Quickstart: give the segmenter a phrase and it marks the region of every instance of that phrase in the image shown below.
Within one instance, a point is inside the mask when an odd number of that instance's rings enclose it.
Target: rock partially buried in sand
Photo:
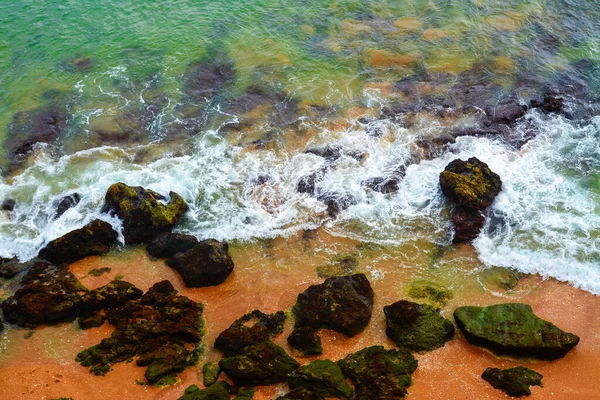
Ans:
[[[428,305],[401,300],[388,306],[384,307],[387,328],[386,331],[387,336],[395,342],[398,347],[401,347],[413,352],[421,352],[430,351],[441,347],[454,336],[454,326],[451,321],[441,316],[439,311]]]
[[[352,389],[348,384],[339,366],[331,360],[315,360],[307,365],[301,366],[291,374],[288,382],[290,389],[302,388],[312,393],[318,398],[327,398],[350,399],[353,393]]]
[[[503,391],[510,396],[516,397],[527,396],[531,395],[530,386],[543,386],[541,381],[543,377],[542,375],[528,368],[520,366],[515,368],[506,369],[502,370],[497,368],[487,368],[482,375],[482,378],[491,384],[495,388]]]
[[[439,181],[443,193],[459,205],[466,208],[474,210],[481,210],[492,204],[493,200],[501,190],[502,184],[500,177],[495,173],[491,171],[487,165],[474,157],[465,161],[458,159],[454,160],[447,165],[445,169],[440,175]]]
[[[169,232],[160,235],[153,239],[146,247],[147,252],[151,257],[158,258],[168,258],[179,252],[185,252],[195,246],[198,242],[197,238],[191,235],[187,235],[178,233],[173,233]]]
[[[417,368],[417,362],[409,352],[403,349],[395,350],[387,350],[380,346],[372,346],[349,355],[337,362],[345,376],[351,379],[355,388],[356,400],[377,400],[402,399],[408,393],[406,388],[412,384],[411,375]]]
[[[48,243],[40,252],[38,257],[45,259],[55,264],[70,264],[81,259],[89,256],[106,254],[117,241],[118,235],[109,223],[99,220],[94,220],[82,228],[70,232]]]
[[[215,286],[224,282],[233,270],[234,264],[228,252],[228,244],[224,242],[220,242],[212,239],[208,239],[200,242],[192,248],[184,253],[177,253],[167,260],[166,264],[176,270],[182,277],[187,287],[198,287]]]
[[[579,337],[573,334],[565,332],[554,325],[536,316],[529,305],[518,303],[509,303],[483,307],[470,306],[457,308],[454,313],[454,317],[458,326],[469,343],[483,347],[498,355],[526,358],[533,358],[547,360],[552,360],[563,357],[579,343]]]
[[[196,385],[192,385],[187,388],[182,396],[178,400],[230,400],[229,385],[224,381],[220,381],[205,389],[201,389]]]
[[[166,199],[156,192],[139,187],[132,187],[122,183],[115,183],[109,187],[105,197],[105,204],[102,211],[117,215],[123,222],[123,233],[126,244],[133,244],[145,242],[152,239],[158,234],[170,231],[180,220],[188,208],[186,202],[175,192],[169,192],[170,200],[166,205],[158,202]]]
[[[143,295],[143,291],[137,288],[132,284],[125,281],[114,280],[106,285],[83,294],[78,309],[78,321],[79,325],[82,329],[86,329],[102,325],[107,317],[106,310],[118,307],[129,301],[138,299]]]

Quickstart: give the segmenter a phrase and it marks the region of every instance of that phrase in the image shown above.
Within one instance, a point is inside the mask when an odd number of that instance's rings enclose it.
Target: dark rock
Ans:
[[[289,336],[288,335],[287,341],[291,348],[297,351],[304,356],[320,355],[323,351],[320,337],[314,328],[307,326],[300,326],[302,327],[295,328]]]
[[[186,252],[198,244],[197,238],[191,235],[187,235],[178,233],[167,232],[157,236],[146,246],[146,250],[151,257],[158,258],[168,258],[179,252]]]
[[[531,108],[538,108],[547,113],[560,113],[564,106],[564,101],[562,97],[547,92],[544,96],[542,103],[535,99],[531,100]]]
[[[76,192],[62,198],[58,203],[56,213],[54,218],[57,219],[65,213],[69,209],[75,206],[80,202],[81,198],[79,194]]]
[[[579,343],[579,337],[573,334],[562,331],[554,325],[536,316],[529,305],[517,303],[509,303],[483,307],[470,306],[457,308],[454,313],[454,317],[458,326],[469,343],[483,347],[499,355],[552,360],[563,357]]]
[[[218,363],[214,362],[206,362],[203,366],[202,370],[203,378],[203,384],[207,387],[212,385],[217,381],[221,371],[218,365]]]
[[[198,345],[204,332],[202,316],[202,305],[178,294],[169,281],[161,281],[150,288],[140,299],[127,301],[124,305],[108,310],[108,320],[110,324],[115,325],[115,329],[110,337],[103,340],[98,344],[80,352],[75,359],[84,366],[90,367],[90,371],[97,375],[104,375],[110,371],[112,365],[138,356],[137,365],[147,367],[145,376],[149,384],[163,385],[174,383],[175,376],[189,366],[198,362],[198,351],[189,347]]]
[[[286,381],[291,373],[299,367],[299,363],[287,354],[284,349],[270,341],[266,341],[245,347],[238,355],[224,358],[218,363],[221,368],[232,380],[235,384],[243,386],[253,386],[273,384]]]
[[[200,241],[192,248],[184,253],[177,253],[168,259],[166,264],[176,270],[182,277],[187,287],[202,287],[219,285],[224,282],[233,270],[234,264],[228,252],[228,244],[211,239]]]
[[[322,180],[327,170],[325,167],[307,176],[302,177],[299,181],[297,185],[297,191],[300,193],[306,193],[312,196],[316,194],[316,184]]]
[[[77,55],[62,62],[62,66],[65,70],[73,72],[86,72],[93,68],[97,63],[91,58]]]
[[[8,279],[12,278],[17,275],[21,272],[30,267],[30,263],[20,263],[16,256],[11,259],[0,259],[0,277]]]
[[[13,199],[6,199],[2,202],[1,209],[4,211],[13,211],[16,204],[16,201]]]
[[[459,243],[470,242],[478,236],[485,223],[485,217],[481,211],[459,207],[452,212],[452,219],[455,230],[455,234],[453,239],[453,243]]]
[[[94,276],[97,277],[101,276],[106,273],[110,272],[113,269],[110,267],[102,267],[100,268],[95,268],[88,271],[88,275]]]
[[[510,396],[517,397],[532,395],[529,386],[543,386],[541,381],[543,377],[542,375],[528,368],[520,366],[518,367],[502,370],[497,368],[487,368],[482,375],[482,378],[491,384],[495,388],[503,391]]]
[[[508,99],[487,109],[487,113],[493,123],[498,123],[502,124],[509,125],[513,123],[518,119],[525,115],[527,107],[520,104],[517,100],[513,99]]]
[[[184,88],[185,93],[193,99],[198,101],[199,100],[209,99],[230,83],[235,79],[235,71],[232,65],[228,63],[205,63],[201,62],[191,66],[186,73],[187,76]]]
[[[485,208],[490,205],[501,190],[502,184],[500,177],[495,173],[490,170],[486,164],[473,157],[467,160],[466,162],[459,159],[454,160],[447,165],[445,169],[440,175],[439,181],[443,193],[459,205],[471,209],[477,210]]]
[[[265,314],[258,310],[254,310],[233,322],[231,326],[224,331],[217,337],[214,347],[226,356],[231,356],[239,353],[245,347],[254,344],[270,340],[281,333],[283,330],[283,325],[287,315],[282,311],[271,314]]]
[[[428,305],[401,300],[389,306],[384,307],[387,328],[386,331],[387,336],[395,342],[398,347],[404,348],[412,352],[424,352],[433,350],[441,347],[454,336],[454,326],[452,322],[440,315],[439,311]]]
[[[322,399],[312,392],[306,389],[302,388],[297,388],[284,395],[277,397],[277,400],[320,400]]]
[[[327,207],[327,212],[331,218],[335,219],[341,212],[349,207],[353,204],[353,200],[349,198],[344,194],[336,193],[325,193],[318,196],[318,200],[324,203]]]
[[[239,390],[234,400],[252,400],[256,391],[252,388],[244,388]]]
[[[302,388],[306,389],[314,394],[319,398],[334,398],[351,399],[353,392],[352,388],[348,384],[339,366],[335,363],[329,360],[315,360],[307,365],[301,366],[292,373],[289,378],[289,386],[291,390],[298,388]]]
[[[51,325],[73,321],[76,317],[77,308],[81,300],[81,295],[86,289],[67,268],[54,266],[44,261],[35,261],[21,282],[22,286],[17,292],[2,303],[2,308],[6,321],[23,327],[34,328],[42,324]]]
[[[371,318],[374,294],[370,284],[363,273],[350,276],[328,278],[321,284],[311,286],[299,295],[294,310],[296,317],[295,327],[309,326],[315,329],[326,328],[339,332],[347,336],[352,337],[364,330]]]
[[[103,323],[106,318],[105,310],[118,307],[129,301],[138,299],[142,296],[143,291],[137,288],[132,284],[128,282],[118,280],[114,280],[106,285],[86,293],[81,296],[81,301],[78,307],[79,326],[83,329],[99,326]]]
[[[312,154],[322,157],[330,161],[334,161],[342,156],[342,152],[340,147],[328,146],[322,148],[314,148],[305,150],[305,153]]]
[[[187,388],[182,396],[177,400],[230,400],[229,385],[224,381],[220,381],[207,388],[201,390],[197,385],[192,385]]]
[[[39,253],[39,257],[56,264],[69,264],[79,260],[88,256],[106,254],[117,241],[118,235],[109,223],[99,220],[94,220],[82,228],[70,232],[48,243]]]
[[[122,183],[117,183],[110,186],[105,197],[105,203],[102,211],[117,215],[123,222],[123,233],[126,245],[140,243],[150,240],[160,233],[169,232],[180,220],[188,208],[186,202],[175,192],[169,192],[170,199],[166,206],[158,201],[165,198],[158,193],[139,187],[132,187]]]
[[[356,400],[379,400],[402,399],[408,393],[406,388],[412,384],[411,375],[417,368],[417,362],[409,352],[403,349],[395,350],[387,350],[380,346],[372,346],[347,356],[338,363],[345,376],[351,379],[354,385]]]
[[[396,193],[399,189],[399,180],[396,178],[386,178],[378,177],[376,178],[372,178],[362,182],[363,185],[375,191],[380,192],[384,194]]]

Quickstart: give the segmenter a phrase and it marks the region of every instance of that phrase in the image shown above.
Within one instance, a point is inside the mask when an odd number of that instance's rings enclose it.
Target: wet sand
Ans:
[[[313,271],[336,253],[354,252],[360,256],[357,272],[364,272],[370,280],[376,295],[372,321],[364,332],[351,339],[330,331],[322,331],[324,353],[320,358],[338,359],[369,345],[380,344],[391,348],[395,346],[385,335],[384,306],[407,297],[404,286],[413,279],[432,279],[451,288],[455,295],[441,311],[448,318],[456,307],[464,305],[487,305],[506,302],[524,302],[530,304],[536,314],[581,337],[581,343],[564,358],[551,362],[518,362],[498,358],[483,350],[469,345],[458,332],[455,339],[436,351],[416,356],[419,366],[413,377],[408,399],[424,400],[429,399],[504,399],[505,395],[490,386],[479,377],[487,367],[509,367],[525,365],[544,375],[544,388],[533,387],[531,399],[599,399],[598,379],[600,372],[600,297],[574,288],[565,283],[533,277],[522,278],[515,290],[507,292],[481,283],[480,265],[471,246],[454,247],[435,257],[435,250],[423,251],[413,245],[391,251],[363,246],[351,240],[335,238],[320,230],[308,239],[300,237],[263,241],[250,246],[233,245],[230,250],[236,266],[233,274],[219,287],[187,289],[176,272],[165,266],[163,260],[150,260],[142,248],[115,251],[104,257],[90,257],[71,265],[71,270],[88,288],[96,288],[119,276],[145,290],[158,281],[168,278],[182,294],[205,304],[204,317],[207,323],[207,332],[203,340],[206,347],[205,359],[198,365],[180,374],[180,384],[162,389],[138,385],[135,380],[143,381],[144,370],[133,363],[116,365],[105,377],[95,376],[74,361],[77,353],[111,334],[112,327],[105,323],[102,327],[81,331],[75,323],[35,329],[30,338],[23,338],[30,331],[23,329],[9,329],[0,336],[0,390],[3,399],[49,399],[62,396],[76,399],[103,400],[107,398],[176,400],[190,384],[202,382],[201,367],[204,361],[220,359],[220,355],[211,348],[215,338],[237,318],[254,309],[270,312],[291,309],[298,294],[312,284],[323,282]],[[286,391],[285,384],[273,387],[259,388],[254,399],[272,399]],[[293,325],[293,318],[287,318],[284,333],[275,340],[290,352],[285,340]],[[87,275],[90,269],[110,266],[111,271],[99,277]],[[302,364],[314,358],[298,358]]]

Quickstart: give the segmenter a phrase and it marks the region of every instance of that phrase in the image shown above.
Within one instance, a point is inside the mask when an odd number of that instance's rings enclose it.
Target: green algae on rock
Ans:
[[[170,199],[166,206],[158,201],[165,200],[163,196],[153,191],[139,187],[132,187],[120,182],[110,186],[105,196],[105,202],[102,211],[117,215],[123,222],[123,234],[126,244],[133,244],[145,242],[152,239],[158,234],[170,231],[180,220],[189,207],[180,195],[174,192],[169,193]]]
[[[424,352],[433,350],[443,346],[445,343],[453,338],[455,329],[451,321],[441,316],[439,311],[428,305],[401,300],[388,306],[384,307],[387,328],[386,331],[387,336],[395,342],[398,347],[401,347],[413,352]]]
[[[486,348],[496,354],[506,356],[552,360],[563,357],[574,347],[579,343],[579,337],[573,334],[565,332],[554,325],[536,316],[529,305],[518,303],[507,303],[483,307],[468,306],[457,308],[454,313],[454,317],[458,326],[469,343]]]
[[[159,235],[146,245],[147,252],[151,257],[158,258],[168,258],[179,252],[186,252],[195,246],[199,242],[195,236],[178,233],[167,232]]]
[[[96,219],[83,227],[72,231],[48,243],[39,253],[39,257],[55,264],[70,264],[85,257],[95,255],[105,255],[117,241],[118,235],[109,223]]]
[[[106,310],[120,306],[129,301],[138,299],[143,295],[143,291],[137,288],[129,282],[117,280],[114,280],[106,285],[86,293],[81,296],[81,301],[78,307],[78,321],[79,325],[82,329],[86,329],[99,326],[103,324],[107,317]]]
[[[238,354],[241,350],[247,346],[270,340],[281,333],[283,330],[283,325],[287,315],[282,311],[271,314],[266,314],[258,310],[254,310],[233,322],[231,326],[219,334],[215,342],[214,347],[223,353],[226,357]]]
[[[300,326],[302,327],[295,328],[292,333],[288,336],[287,341],[292,348],[303,356],[310,356],[322,354],[323,350],[320,336],[315,329],[309,326]]]
[[[331,360],[316,360],[306,365],[302,366],[295,370],[290,376],[288,381],[290,389],[303,388],[311,392],[319,398],[331,398],[329,397],[351,399],[353,392],[352,388],[348,384],[339,366]]]
[[[358,262],[356,254],[352,253],[341,253],[332,258],[328,263],[320,266],[316,268],[316,272],[319,277],[323,278],[327,278],[335,276],[343,276],[351,274],[355,271],[358,266]]]
[[[513,290],[518,284],[520,279],[524,277],[525,274],[513,268],[495,267],[490,267],[482,271],[480,275],[483,282],[487,287],[492,286],[499,289],[507,291]]]
[[[214,362],[207,362],[202,366],[203,382],[204,386],[209,387],[217,381],[221,371],[218,365],[218,363]]]
[[[76,359],[82,366],[90,367],[90,371],[97,375],[104,375],[109,372],[112,364],[125,361],[138,356],[137,365],[148,367],[145,374],[148,384],[164,385],[173,383],[177,374],[197,362],[198,356],[196,347],[200,341],[204,332],[204,324],[202,318],[202,305],[180,295],[167,280],[154,284],[139,300],[129,301],[119,307],[112,309],[108,312],[108,322],[116,326],[111,336],[102,340],[100,344],[91,347],[79,353]]]
[[[445,287],[436,283],[424,280],[415,280],[409,284],[406,290],[407,295],[413,299],[426,300],[430,302],[434,306],[440,308],[444,306],[453,297],[453,293]]]
[[[535,371],[525,367],[520,366],[515,368],[503,369],[503,370],[496,368],[487,368],[482,375],[482,378],[491,384],[495,388],[503,391],[510,396],[516,397],[527,396],[531,395],[530,386],[543,386],[541,381],[543,377],[542,375]]]
[[[256,391],[252,388],[243,388],[239,390],[238,391],[236,395],[235,400],[252,400]]]
[[[387,350],[380,346],[372,346],[349,355],[337,362],[346,377],[350,378],[355,388],[356,400],[376,400],[403,399],[408,393],[406,388],[412,384],[411,375],[416,369],[418,364],[410,352],[404,349],[392,350]]]
[[[290,374],[300,366],[298,362],[287,354],[283,348],[269,340],[247,346],[236,355],[224,358],[219,363],[220,367],[235,384],[242,386],[253,386],[274,384],[287,381]]]
[[[196,384],[192,385],[187,388],[182,396],[178,400],[230,400],[229,385],[224,381],[218,381],[218,382],[204,389],[200,389]]]

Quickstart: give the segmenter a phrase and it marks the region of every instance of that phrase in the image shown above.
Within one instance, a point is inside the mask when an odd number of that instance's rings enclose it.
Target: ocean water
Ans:
[[[177,230],[203,238],[245,241],[291,235],[305,229],[321,228],[334,235],[392,247],[410,243],[452,246],[449,205],[439,190],[438,175],[452,159],[476,156],[502,177],[503,189],[492,206],[483,233],[473,242],[481,260],[488,266],[504,266],[561,280],[600,295],[600,119],[592,114],[547,115],[532,109],[511,130],[511,136],[531,138],[519,146],[498,136],[463,136],[434,154],[424,155],[421,143],[444,135],[456,126],[468,126],[471,113],[457,117],[450,111],[466,106],[486,108],[482,99],[447,103],[458,84],[475,76],[491,105],[513,95],[524,104],[542,94],[547,85],[585,86],[586,98],[566,98],[568,109],[598,96],[596,65],[600,59],[600,8],[592,1],[485,1],[471,0],[335,1],[315,0],[291,5],[281,0],[211,2],[182,0],[167,2],[18,2],[0,1],[0,139],[11,138],[17,113],[52,106],[65,114],[65,126],[56,142],[36,145],[25,161],[16,166],[4,147],[1,163],[0,199],[16,199],[16,209],[0,216],[0,256],[30,259],[48,242],[99,217],[119,228],[119,222],[100,213],[106,189],[115,182],[139,185],[165,194],[172,190],[183,196],[191,208]],[[188,89],[196,71],[225,71],[223,79],[199,95]],[[399,175],[398,191],[385,194],[369,189],[365,180]],[[56,202],[75,191],[82,196],[80,203],[55,220]],[[315,196],[297,191],[300,180],[316,172]],[[324,197],[347,205],[335,218],[328,214]],[[324,158],[305,150],[328,147],[336,149],[336,157]],[[417,76],[418,88],[404,91],[397,81]],[[392,115],[384,111],[399,103],[409,111]],[[73,65],[89,58],[90,62],[80,69]],[[564,76],[578,78],[565,84]]]

